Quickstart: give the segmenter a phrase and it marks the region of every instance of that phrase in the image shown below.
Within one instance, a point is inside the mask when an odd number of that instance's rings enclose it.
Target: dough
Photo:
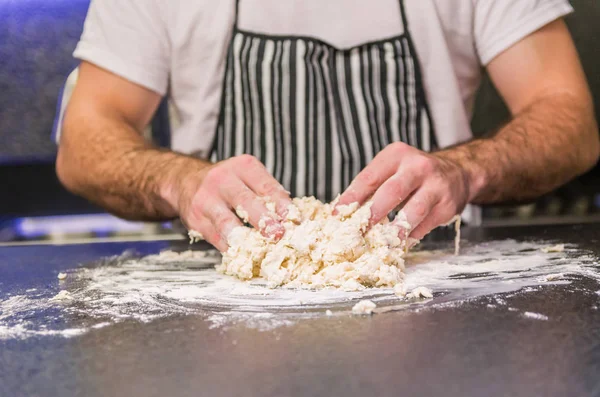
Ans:
[[[400,222],[390,222],[386,219],[367,230],[371,212],[371,202],[359,208],[357,203],[338,207],[338,213],[334,215],[335,202],[326,205],[313,197],[294,198],[283,221],[285,232],[282,238],[277,242],[263,236],[258,230],[244,226],[234,228],[228,237],[229,249],[224,253],[222,263],[216,267],[219,272],[246,280],[258,277],[263,277],[271,288],[284,285],[301,288],[316,288],[333,287],[351,291],[361,290],[367,287],[393,287],[404,280],[404,257],[407,247],[406,241],[399,238],[400,228],[409,226],[401,213],[398,218]],[[277,218],[274,205],[269,203],[270,217]],[[237,213],[242,213],[243,209],[238,209]]]
[[[406,296],[407,299],[432,298],[433,297],[433,293],[432,292],[429,288],[423,287],[418,287],[414,289],[408,294]]]
[[[188,233],[188,235],[190,240],[190,244],[198,242],[205,239],[204,238],[203,235],[199,232],[194,230],[190,230]]]
[[[565,248],[565,244],[558,244],[556,245],[542,248],[541,250],[545,253],[557,253],[564,252]]]
[[[57,277],[60,280],[64,280],[66,279],[68,275],[65,273],[59,273]]]
[[[373,302],[369,300],[362,300],[353,306],[352,311],[353,314],[365,315],[369,315],[372,314],[377,305]]]

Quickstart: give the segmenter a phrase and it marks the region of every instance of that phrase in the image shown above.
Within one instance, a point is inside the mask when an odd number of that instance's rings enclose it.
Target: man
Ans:
[[[591,97],[577,54],[562,17],[573,11],[566,0],[381,0],[358,2],[342,0],[136,1],[104,0],[92,2],[83,35],[74,55],[82,60],[77,84],[66,111],[57,162],[57,172],[64,186],[124,218],[139,220],[162,220],[180,217],[187,227],[198,231],[219,250],[226,250],[228,233],[240,223],[234,211],[239,205],[248,212],[250,222],[255,228],[266,211],[263,198],[269,196],[283,215],[291,196],[314,195],[326,201],[341,193],[340,203],[373,201],[371,222],[376,222],[401,205],[412,227],[411,237],[419,238],[462,211],[466,205],[521,201],[544,194],[591,168],[599,158],[600,144]],[[482,139],[472,139],[469,120],[483,65],[511,110],[512,121]],[[171,151],[160,149],[145,141],[140,134],[167,93],[180,122],[172,137]],[[270,218],[262,232],[280,236],[282,229],[277,218]]]

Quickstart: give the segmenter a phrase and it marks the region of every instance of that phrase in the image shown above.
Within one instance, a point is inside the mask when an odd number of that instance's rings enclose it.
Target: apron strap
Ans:
[[[404,28],[404,33],[407,34],[408,34],[408,22],[405,8],[404,4],[404,0],[399,0],[400,11]],[[237,1],[239,0],[235,0]]]
[[[239,4],[240,0],[235,0],[235,7],[234,22],[234,26],[237,30],[238,26],[238,22],[239,8]]]

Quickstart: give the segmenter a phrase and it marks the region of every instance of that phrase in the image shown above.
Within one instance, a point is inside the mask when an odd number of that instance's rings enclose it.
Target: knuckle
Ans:
[[[396,154],[404,153],[409,146],[406,144],[402,142],[395,142],[390,144],[385,148],[388,150],[393,153],[398,153]]]
[[[227,227],[231,222],[231,221],[230,217],[226,214],[223,213],[219,213],[215,215],[214,223],[216,228],[218,232],[220,232],[226,229]]]
[[[260,192],[268,196],[274,196],[280,192],[281,188],[275,183],[271,181],[262,181],[260,185]]]
[[[242,205],[246,204],[246,205],[250,204],[254,201],[254,197],[255,197],[254,193],[247,189],[246,189],[242,191],[235,197],[236,204],[242,204]]]
[[[380,177],[374,172],[370,170],[364,170],[364,171],[360,173],[357,179],[358,179],[359,183],[360,183],[368,188],[375,189],[379,187],[381,183]]]
[[[415,215],[420,218],[422,218],[426,215],[428,210],[428,206],[427,204],[423,202],[418,202],[420,203],[415,204],[414,211]]]
[[[206,174],[205,181],[209,183],[210,184],[217,182],[221,182],[221,181],[225,180],[228,172],[224,167],[218,167],[218,166],[210,169]]]
[[[434,161],[428,157],[426,156],[418,156],[415,160],[415,165],[419,171],[426,174],[430,174],[434,172],[435,168]]]
[[[257,165],[260,161],[255,157],[249,154],[243,154],[236,157],[236,162],[240,165],[245,167],[249,167]]]

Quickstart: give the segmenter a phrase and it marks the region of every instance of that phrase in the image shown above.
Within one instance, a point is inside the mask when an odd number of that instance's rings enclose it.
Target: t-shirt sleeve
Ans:
[[[163,11],[156,0],[92,0],[85,23],[83,33],[74,53],[74,57],[94,64],[132,82],[163,95],[167,92],[169,69],[169,41]]]
[[[551,22],[570,13],[574,10],[567,0],[474,0],[474,34],[476,47],[481,64],[485,66],[501,53],[522,39]]]

